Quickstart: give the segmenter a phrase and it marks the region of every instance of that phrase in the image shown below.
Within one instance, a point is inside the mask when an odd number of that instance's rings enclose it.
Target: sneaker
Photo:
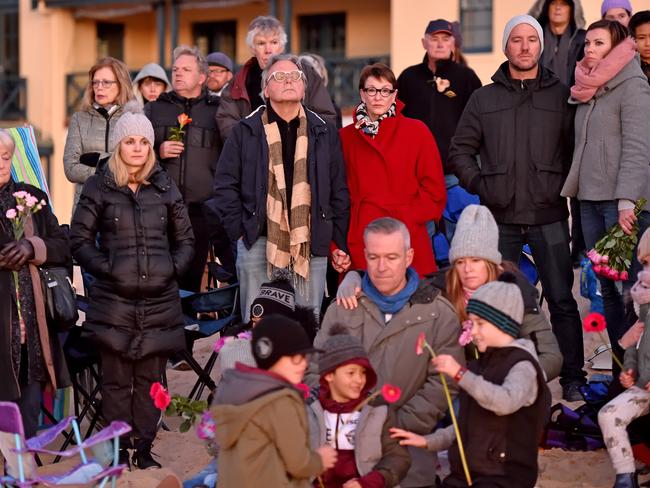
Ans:
[[[584,401],[583,396],[580,391],[580,387],[584,383],[576,381],[573,381],[562,386],[562,398],[569,402],[573,402]]]
[[[118,464],[127,466],[127,470],[131,471],[131,465],[129,457],[129,453],[127,449],[123,448],[121,448],[120,450],[119,448],[118,460]]]
[[[134,453],[132,459],[133,465],[142,470],[160,469],[162,467],[161,464],[154,460],[151,454],[151,446],[147,446],[137,449]]]

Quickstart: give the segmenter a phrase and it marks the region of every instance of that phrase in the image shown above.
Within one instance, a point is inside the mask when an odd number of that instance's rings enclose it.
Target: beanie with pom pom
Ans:
[[[131,136],[140,136],[145,137],[153,149],[155,139],[154,130],[152,124],[144,114],[137,101],[133,100],[124,105],[122,114],[116,123],[110,135],[109,146],[109,151],[114,152],[121,141],[125,138]]]

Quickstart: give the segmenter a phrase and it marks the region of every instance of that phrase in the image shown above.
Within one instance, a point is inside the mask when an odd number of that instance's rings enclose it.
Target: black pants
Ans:
[[[152,383],[161,381],[162,371],[166,358],[158,356],[149,356],[136,361],[129,361],[122,356],[109,351],[101,350],[102,372],[101,390],[102,398],[102,409],[105,419],[109,422],[117,420],[127,422],[133,429],[130,435],[138,440],[150,443],[154,440],[161,412],[155,407],[149,393]],[[131,447],[127,442],[123,447]]]
[[[29,382],[27,377],[28,363],[27,347],[24,344],[21,349],[21,359],[19,383],[21,397],[15,402],[18,404],[22,419],[25,438],[29,439],[37,434],[43,386],[40,382]]]
[[[207,224],[201,208],[201,204],[189,204],[188,211],[195,239],[195,253],[189,269],[179,280],[179,288],[186,290],[196,292],[200,291],[202,279],[204,274],[209,248],[209,233]]]
[[[563,385],[573,381],[582,381],[587,374],[583,371],[584,361],[584,349],[581,322],[577,305],[572,293],[573,279],[573,271],[569,243],[568,221],[564,220],[549,224],[533,226],[509,225],[499,224],[499,249],[504,259],[518,264],[524,244],[529,243],[541,283],[545,299],[547,300],[553,332],[558,340],[560,350],[563,356],[563,364],[560,375],[560,383]]]

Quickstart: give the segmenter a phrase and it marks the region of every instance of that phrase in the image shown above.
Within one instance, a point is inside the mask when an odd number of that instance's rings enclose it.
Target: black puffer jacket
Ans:
[[[573,119],[575,111],[568,103],[569,91],[552,72],[540,65],[537,78],[523,81],[510,79],[508,62],[504,62],[492,77],[493,83],[476,90],[471,97],[458,124],[449,153],[448,167],[459,179],[461,184],[467,191],[479,195],[482,204],[488,207],[499,224],[540,225],[556,222],[568,217],[567,203],[560,193],[571,165],[573,149]],[[480,165],[476,159],[480,154]]]
[[[185,135],[183,141],[185,148],[180,157],[160,159],[162,167],[169,173],[178,187],[186,204],[201,203],[212,196],[214,175],[222,144],[216,120],[216,114],[219,103],[219,97],[208,94],[205,89],[198,97],[189,99],[179,95],[174,91],[161,94],[157,100],[146,105],[144,111],[154,127],[155,137],[154,149],[160,158],[159,148],[161,144],[169,139],[171,129],[179,125],[177,118],[184,113],[193,120],[185,127]]]
[[[71,245],[74,256],[83,268],[98,280],[91,288],[89,306],[84,325],[86,336],[99,345],[133,360],[149,355],[174,351],[184,345],[183,318],[176,279],[186,271],[193,255],[194,239],[188,215],[176,185],[162,168],[156,165],[149,179],[151,185],[142,185],[135,194],[127,187],[117,187],[110,171],[106,169],[88,179],[84,186],[71,226]]]

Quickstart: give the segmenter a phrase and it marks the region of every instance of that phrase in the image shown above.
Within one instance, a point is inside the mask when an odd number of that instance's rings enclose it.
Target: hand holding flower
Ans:
[[[622,229],[626,234],[631,235],[633,231],[633,227],[637,219],[635,214],[634,209],[619,209],[618,223]]]
[[[445,354],[439,355],[432,359],[431,361],[434,366],[439,373],[443,373],[452,378],[457,374],[461,367],[461,365],[457,362],[455,358],[450,355]]]

